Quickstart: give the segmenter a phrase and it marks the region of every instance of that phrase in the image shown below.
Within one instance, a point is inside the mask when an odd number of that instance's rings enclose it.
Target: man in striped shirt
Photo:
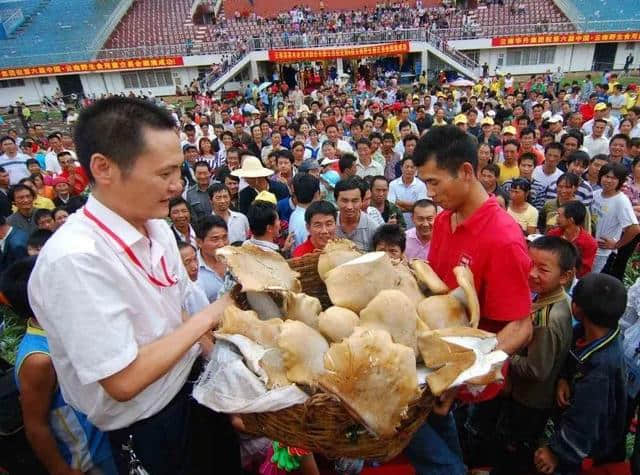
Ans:
[[[590,161],[587,153],[583,151],[576,151],[569,156],[568,159],[567,171],[576,175],[579,177],[579,185],[576,193],[576,197],[585,207],[589,208],[593,202],[593,190],[590,184],[582,178],[583,173],[587,170]],[[547,200],[555,199],[557,196],[557,182],[554,182],[547,187],[544,194],[544,199],[542,203]]]

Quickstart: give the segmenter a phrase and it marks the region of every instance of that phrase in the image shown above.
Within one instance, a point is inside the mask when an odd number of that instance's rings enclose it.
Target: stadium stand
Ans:
[[[16,66],[56,62],[79,61],[90,59],[86,44],[87,40],[98,36],[118,5],[119,0],[104,0],[97,2],[93,0],[46,0],[34,1],[11,2],[11,8],[22,8],[25,21],[8,39],[0,40],[0,66]]]
[[[640,23],[640,12],[638,0],[560,0],[563,2],[568,3],[579,13],[580,17],[571,20],[579,21],[596,22],[591,24],[591,31],[610,31],[637,30]]]

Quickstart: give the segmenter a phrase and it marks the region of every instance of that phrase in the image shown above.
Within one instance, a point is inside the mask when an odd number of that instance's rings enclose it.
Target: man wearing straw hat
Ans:
[[[273,175],[274,171],[264,167],[258,158],[250,155],[246,155],[243,160],[242,167],[231,172],[233,176],[244,178],[249,186],[243,189],[239,194],[239,206],[240,212],[246,215],[251,204],[259,193],[263,191],[267,191],[273,193],[278,200],[285,198],[289,196],[289,192],[286,186],[282,184],[268,179],[267,177]]]

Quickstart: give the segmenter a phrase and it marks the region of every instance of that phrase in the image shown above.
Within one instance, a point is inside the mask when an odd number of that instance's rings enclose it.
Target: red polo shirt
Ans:
[[[461,265],[468,265],[473,273],[480,304],[481,316],[479,327],[487,331],[499,332],[508,322],[528,317],[531,311],[531,297],[528,281],[528,277],[531,266],[523,234],[519,226],[498,204],[494,197],[491,197],[465,221],[457,226],[454,233],[451,229],[451,211],[444,211],[436,215],[428,260],[434,270],[451,289],[458,287],[452,268]]]
[[[311,253],[316,249],[315,247],[310,240],[310,238],[306,238],[308,239],[306,240],[295,249],[292,255],[293,258],[301,257],[307,254]]]

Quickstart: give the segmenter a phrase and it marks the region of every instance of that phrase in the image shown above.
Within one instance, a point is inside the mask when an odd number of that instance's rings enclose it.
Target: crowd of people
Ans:
[[[492,385],[478,397],[450,392],[439,398],[429,419],[410,442],[406,452],[418,474],[465,474],[468,467],[492,466],[492,473],[579,473],[586,458],[599,467],[625,461],[625,439],[639,402],[637,349],[640,342],[636,250],[640,237],[640,108],[634,83],[623,88],[614,73],[594,84],[589,75],[583,83],[564,84],[538,75],[520,83],[509,74],[488,77],[470,87],[418,84],[409,92],[392,79],[383,85],[325,83],[306,95],[298,85],[282,82],[235,99],[201,101],[192,110],[180,111],[151,101],[116,96],[96,101],[81,112],[74,134],[52,131],[37,123],[20,134],[14,128],[0,140],[0,225],[2,292],[16,311],[30,321],[15,364],[27,437],[38,460],[52,473],[124,473],[138,463],[150,473],[193,473],[193,465],[238,474],[242,463],[237,434],[242,432],[241,417],[231,419],[198,406],[187,395],[212,342],[209,336],[229,301],[225,285],[226,265],[215,252],[225,246],[251,244],[291,259],[321,251],[332,238],[350,239],[363,251],[384,251],[396,259],[425,259],[450,288],[456,287],[453,267],[464,264],[472,268],[480,301],[482,329],[497,333],[498,348],[510,355],[503,387]],[[83,436],[72,441],[51,417],[55,413]],[[312,455],[302,466],[303,473],[319,473]],[[640,445],[636,442],[631,465],[640,471]]]

